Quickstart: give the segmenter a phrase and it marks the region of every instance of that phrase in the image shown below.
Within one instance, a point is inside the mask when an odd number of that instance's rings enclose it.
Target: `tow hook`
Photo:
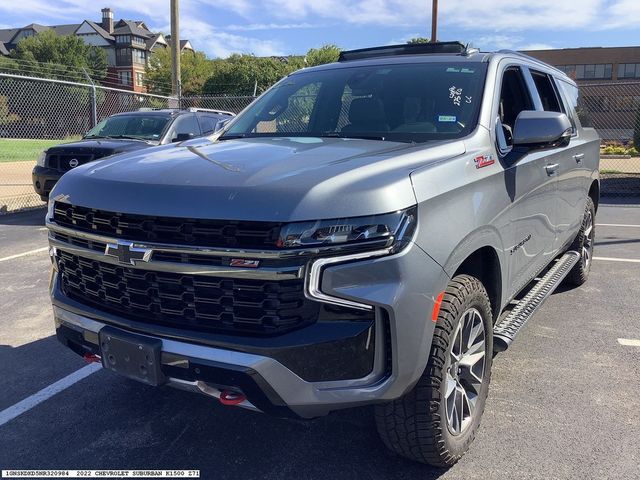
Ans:
[[[223,390],[220,394],[219,401],[224,405],[237,405],[242,403],[246,400],[246,396],[242,393],[236,392],[229,390]]]
[[[99,356],[92,353],[86,353],[83,355],[83,359],[88,363],[99,363],[101,362],[101,358]]]

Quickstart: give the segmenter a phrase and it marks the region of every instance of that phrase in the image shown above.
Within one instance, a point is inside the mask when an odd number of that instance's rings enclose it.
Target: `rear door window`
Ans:
[[[203,135],[206,135],[215,132],[217,128],[218,123],[220,122],[220,118],[215,116],[204,114],[197,115],[198,116]]]
[[[550,76],[546,73],[530,70],[543,107],[544,111],[550,111],[564,113],[556,88]]]

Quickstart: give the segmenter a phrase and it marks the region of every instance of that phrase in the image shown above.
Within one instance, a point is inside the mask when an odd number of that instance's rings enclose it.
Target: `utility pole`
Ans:
[[[438,5],[438,0],[432,0],[432,19],[431,34],[431,38],[430,42],[433,43],[437,42],[437,27]]]
[[[171,43],[172,65],[172,94],[177,97],[180,102],[181,95],[181,84],[180,47],[179,24],[179,0],[170,0],[171,10]]]

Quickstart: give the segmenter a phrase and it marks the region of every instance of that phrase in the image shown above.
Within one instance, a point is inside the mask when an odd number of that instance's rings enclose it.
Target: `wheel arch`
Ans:
[[[500,314],[502,303],[502,272],[500,260],[497,251],[491,246],[487,245],[477,249],[465,258],[456,269],[454,275],[465,274],[475,277],[481,282],[487,291],[490,300],[494,324]]]

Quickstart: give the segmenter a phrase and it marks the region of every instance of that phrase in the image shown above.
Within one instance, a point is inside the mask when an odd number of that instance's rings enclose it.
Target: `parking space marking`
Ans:
[[[48,247],[45,247],[41,248],[25,252],[18,254],[13,255],[2,258],[0,258],[0,262],[2,262],[14,259],[33,254],[42,252],[48,250]]]
[[[618,338],[617,340],[620,345],[625,346],[629,346],[640,347],[640,339],[630,339]]]
[[[640,228],[640,225],[628,224],[613,224],[597,223],[596,226],[611,227],[617,227],[636,228]]]
[[[103,365],[96,363],[92,363],[76,371],[10,407],[0,412],[0,426],[10,421],[60,392],[101,369]]]
[[[594,260],[607,261],[617,262],[636,263],[640,263],[640,259],[625,259],[621,258],[605,257],[593,257]]]

